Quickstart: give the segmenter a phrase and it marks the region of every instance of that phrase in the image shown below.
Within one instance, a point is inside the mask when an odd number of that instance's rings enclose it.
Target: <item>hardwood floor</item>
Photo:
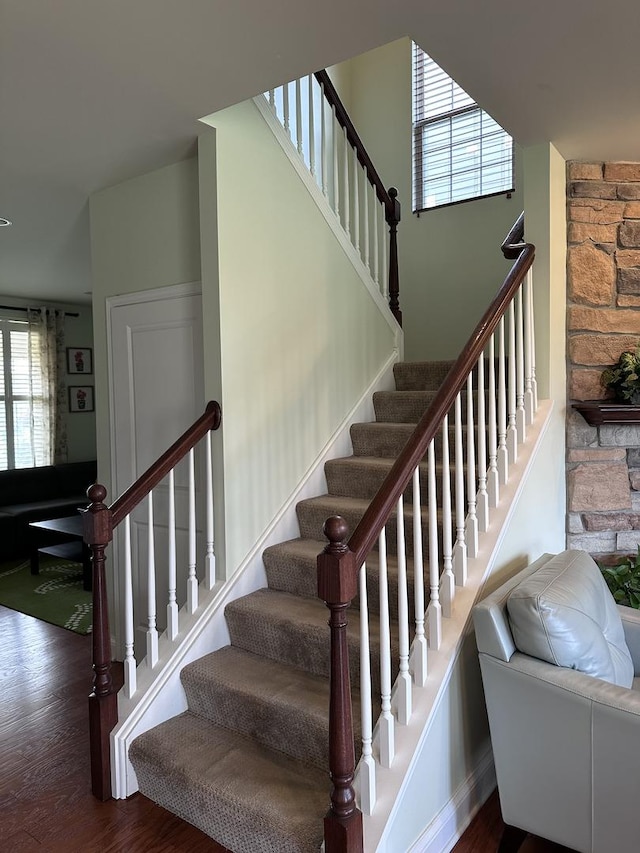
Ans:
[[[226,853],[225,848],[137,793],[128,800],[100,803],[91,796],[88,754],[87,698],[91,684],[91,640],[0,606],[0,647],[2,651],[0,679],[0,850],[12,853],[29,853],[33,851],[63,853],[177,853]],[[503,827],[496,793],[480,811],[452,853],[495,853]],[[567,849],[529,836],[520,853],[563,853]]]
[[[87,700],[91,685],[91,638],[78,635],[0,606],[0,697],[0,850],[15,853],[34,851],[58,853],[89,853],[94,850],[103,853],[170,853],[187,850],[191,853],[225,853],[225,849],[200,832],[138,794],[125,801],[97,802],[90,793]]]
[[[487,802],[476,816],[462,837],[453,849],[452,853],[493,853],[497,851],[504,827],[501,815],[497,792],[493,793]],[[569,849],[554,843],[532,836],[528,836],[520,848],[519,853],[572,853]]]

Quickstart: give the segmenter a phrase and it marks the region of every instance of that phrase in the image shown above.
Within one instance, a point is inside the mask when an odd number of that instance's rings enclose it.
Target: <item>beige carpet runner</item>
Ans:
[[[297,504],[300,538],[268,548],[263,555],[269,586],[233,602],[225,610],[232,644],[189,665],[180,674],[188,699],[188,711],[137,738],[129,750],[142,794],[196,826],[235,853],[317,853],[322,842],[324,816],[328,808],[330,783],[328,777],[329,639],[327,607],[317,598],[316,558],[326,544],[321,530],[328,515],[341,514],[353,530],[452,364],[448,362],[395,365],[396,391],[374,394],[375,423],[353,425],[351,432],[354,456],[330,461],[325,468],[329,493]],[[349,633],[355,726],[359,719],[359,626],[357,617],[350,619]],[[377,560],[374,553],[368,563],[371,614],[377,610]],[[397,564],[390,554],[389,577],[391,613],[397,616]],[[371,665],[375,694],[379,695],[379,651],[374,642],[378,630],[372,625]],[[407,544],[412,542],[411,506],[405,518]],[[389,529],[388,542],[391,551],[396,539]],[[423,531],[428,530],[428,520],[423,512]],[[356,731],[356,750],[359,755],[359,735]]]

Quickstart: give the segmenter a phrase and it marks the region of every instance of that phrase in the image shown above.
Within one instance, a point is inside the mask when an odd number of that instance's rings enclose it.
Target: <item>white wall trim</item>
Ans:
[[[305,185],[309,193],[368,291],[396,336],[396,346],[402,347],[402,331],[387,302],[341,224],[337,216],[282,125],[273,111],[264,95],[258,95],[252,101],[270,128],[299,177]]]
[[[473,770],[410,848],[408,853],[449,853],[463,834],[477,813],[496,787],[496,777],[492,749],[488,748],[477,763]]]
[[[321,450],[296,490],[286,502],[232,577],[209,592],[200,587],[201,603],[196,613],[189,617],[183,609],[180,614],[180,632],[177,645],[169,643],[163,633],[159,645],[159,661],[153,671],[147,670],[144,660],[138,668],[138,690],[132,699],[126,700],[121,692],[118,698],[119,721],[111,736],[112,792],[115,799],[125,798],[138,790],[137,778],[128,758],[128,749],[133,739],[154,726],[186,710],[186,697],[179,678],[180,671],[186,664],[231,642],[223,612],[226,604],[266,585],[266,575],[261,555],[266,547],[299,536],[295,507],[297,502],[326,492],[324,464],[329,459],[352,453],[349,429],[352,424],[374,420],[373,392],[394,388],[393,367],[399,357],[396,349],[387,359],[373,380]]]

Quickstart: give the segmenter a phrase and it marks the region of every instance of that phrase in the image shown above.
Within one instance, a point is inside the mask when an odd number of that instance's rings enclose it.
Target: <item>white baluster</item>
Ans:
[[[409,669],[409,621],[406,558],[406,549],[404,521],[403,496],[399,497],[397,505],[397,552],[398,574],[398,611],[399,633],[399,672],[395,687],[395,703],[399,723],[403,725],[408,724],[412,711],[412,687]]]
[[[353,168],[354,178],[353,182],[354,196],[354,234],[355,238],[354,245],[360,255],[360,212],[359,189],[359,181],[360,167],[356,150],[354,147],[353,152]]]
[[[156,614],[156,590],[155,567],[154,525],[153,502],[153,493],[149,491],[148,500],[148,522],[147,541],[148,545],[147,556],[147,609],[146,656],[147,666],[153,668],[158,660],[158,638]]]
[[[445,415],[442,426],[442,502],[443,524],[443,574],[441,580],[442,613],[447,618],[452,617],[453,603],[455,595],[455,578],[453,573],[452,552],[452,522],[449,447],[448,424],[448,416]]]
[[[436,650],[440,648],[442,637],[442,609],[439,597],[439,587],[440,583],[438,557],[438,535],[436,478],[434,440],[429,444],[428,457],[428,478],[429,560],[430,600],[427,611],[427,617],[429,636],[429,645],[432,650]]]
[[[383,296],[388,300],[389,294],[389,281],[388,260],[387,239],[385,213],[385,208],[383,204],[380,210],[381,214],[379,218],[381,231],[380,244],[382,248],[381,277],[382,283],[381,288]]]
[[[516,378],[517,374],[516,367],[516,345],[514,301],[512,300],[508,308],[509,320],[508,392],[508,415],[507,438],[507,447],[509,464],[514,464],[517,460],[517,446],[518,442],[516,422]]]
[[[530,312],[531,334],[531,384],[533,395],[533,401],[534,413],[538,410],[538,396],[536,374],[536,360],[535,315],[533,297],[533,282],[532,271],[530,270],[531,277],[530,298],[531,305]]]
[[[415,624],[416,625],[412,651],[412,665],[415,684],[420,687],[425,686],[427,675],[427,646],[425,632],[424,574],[420,482],[420,473],[419,466],[414,470],[413,479],[413,552],[414,580]]]
[[[467,553],[469,557],[474,558],[478,556],[478,523],[476,511],[477,502],[476,487],[475,440],[475,430],[473,400],[473,385],[472,374],[469,374],[467,382],[467,489],[468,511],[466,523],[466,533]]]
[[[275,91],[274,89],[270,89],[268,95],[268,100],[270,105],[274,110],[275,108]]]
[[[339,221],[340,219],[340,199],[338,159],[338,141],[339,135],[338,131],[339,125],[336,118],[335,108],[333,106],[331,109],[332,122],[331,126],[332,130],[331,139],[332,137],[332,145],[333,181],[333,209]]]
[[[369,219],[370,215],[369,210],[369,184],[367,171],[365,168],[364,173],[363,202],[363,215],[364,237],[364,253],[363,260],[369,271],[371,266],[370,261],[370,224]]]
[[[361,708],[362,754],[358,769],[358,781],[360,797],[360,808],[363,813],[368,815],[372,814],[376,799],[376,786],[375,763],[372,752],[373,723],[372,718],[372,694],[369,629],[366,563],[362,565],[359,578],[360,618],[360,688]]]
[[[175,485],[174,470],[169,471],[168,490],[168,593],[167,616],[167,637],[173,641],[178,633],[178,610],[176,594],[177,581],[176,562],[176,532],[175,509]]]
[[[494,334],[489,338],[489,351],[488,355],[489,365],[489,409],[488,422],[489,444],[489,464],[487,488],[490,508],[497,507],[499,500],[499,475],[497,463],[496,385],[495,368],[495,355]]]
[[[126,697],[131,698],[137,690],[136,662],[134,648],[134,618],[131,550],[130,518],[127,514],[124,520],[124,549],[125,564],[124,568],[125,600],[125,606],[124,610],[125,624],[124,688]]]
[[[379,600],[380,622],[380,664],[381,686],[381,713],[378,730],[380,762],[383,767],[389,768],[392,764],[395,752],[394,725],[394,719],[391,712],[391,664],[390,631],[387,566],[386,528],[382,528],[379,538]]]
[[[343,164],[344,186],[344,200],[343,204],[344,218],[344,227],[351,240],[350,221],[350,196],[349,173],[349,154],[350,148],[348,140],[346,127],[344,128],[343,149]]]
[[[283,98],[283,125],[285,130],[291,139],[290,116],[289,91],[289,84],[285,84],[282,88]]]
[[[508,452],[506,442],[507,419],[506,408],[506,384],[505,361],[505,339],[504,316],[500,318],[499,329],[498,384],[498,442],[497,461],[500,485],[506,485],[508,478]]]
[[[487,532],[489,527],[489,502],[487,490],[486,418],[485,409],[485,391],[484,354],[481,355],[478,361],[478,413],[477,424],[478,446],[478,484],[477,507],[478,528],[480,532]]]
[[[525,313],[525,387],[524,404],[525,408],[526,424],[530,425],[533,423],[535,410],[534,403],[534,395],[532,387],[532,356],[533,350],[532,327],[532,272],[530,268],[526,275],[525,282],[524,309]]]
[[[295,84],[296,123],[297,150],[302,158],[304,150],[303,147],[302,102],[301,79],[296,79]]]
[[[193,447],[189,452],[189,482],[188,493],[189,497],[188,504],[188,567],[187,590],[187,612],[194,613],[198,606],[198,583],[196,573],[196,523],[195,500],[195,473],[194,452]]]
[[[461,400],[460,392],[455,399],[455,431],[454,435],[455,453],[455,491],[456,513],[456,540],[453,555],[453,563],[455,582],[457,586],[465,586],[467,581],[467,552],[465,522],[464,464],[464,453],[462,433]]]
[[[516,360],[517,364],[516,389],[516,423],[518,442],[523,443],[526,437],[526,417],[524,405],[524,341],[523,318],[523,288],[521,287],[516,296]]]
[[[211,431],[206,434],[206,542],[205,569],[205,583],[206,589],[211,590],[215,584],[216,578],[214,544],[214,515],[213,492],[212,452],[211,443]]]
[[[308,88],[309,102],[308,106],[309,112],[309,151],[310,171],[312,176],[316,177],[315,150],[315,114],[314,91],[314,79],[312,75],[308,76]]]
[[[380,286],[379,265],[379,246],[378,242],[379,234],[377,215],[378,208],[375,188],[372,187],[373,203],[372,209],[373,217],[373,267],[372,276],[378,287]]]
[[[328,193],[328,165],[327,160],[328,156],[327,149],[327,143],[326,100],[324,96],[324,88],[321,84],[320,112],[321,124],[321,137],[320,141],[321,147],[321,163],[322,191],[326,197]]]

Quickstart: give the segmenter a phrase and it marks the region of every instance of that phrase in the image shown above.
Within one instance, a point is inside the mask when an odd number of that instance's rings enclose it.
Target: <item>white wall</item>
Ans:
[[[203,308],[206,327],[220,330],[220,369],[207,357],[205,387],[208,395],[221,391],[227,573],[233,573],[299,483],[341,422],[388,358],[395,345],[394,332],[349,261],[345,253],[253,103],[248,101],[206,119],[216,130],[200,137]],[[213,192],[214,170],[217,184],[217,207],[206,196]],[[219,242],[203,238],[217,232]]]
[[[90,305],[52,302],[48,300],[26,299],[0,295],[0,304],[19,308],[43,304],[78,316],[65,316],[65,347],[93,348],[92,310]],[[72,462],[96,459],[96,419],[95,412],[80,412],[78,413],[67,413],[65,417],[68,443],[67,461]],[[66,385],[94,385],[94,373],[90,374],[65,374],[64,379]]]
[[[405,359],[455,358],[511,267],[499,250],[501,242],[523,208],[523,186],[520,149],[516,149],[516,188],[510,200],[503,195],[431,210],[418,216],[412,213],[411,190],[412,114],[411,41],[403,38],[340,65],[332,74],[361,136],[383,181],[398,188],[402,209],[402,220],[398,229],[400,268],[400,297],[405,335]]]

